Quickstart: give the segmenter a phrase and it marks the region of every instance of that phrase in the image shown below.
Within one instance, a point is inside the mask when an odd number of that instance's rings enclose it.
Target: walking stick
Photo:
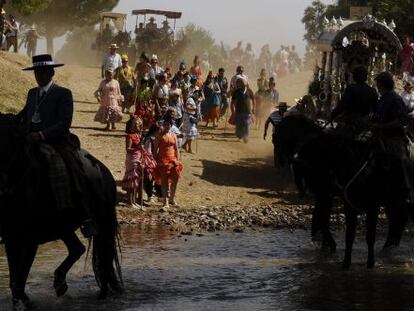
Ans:
[[[141,197],[141,207],[143,207],[144,203],[143,197],[144,193],[144,166],[142,162],[141,167],[141,175],[142,173],[141,180],[141,189],[140,193]]]

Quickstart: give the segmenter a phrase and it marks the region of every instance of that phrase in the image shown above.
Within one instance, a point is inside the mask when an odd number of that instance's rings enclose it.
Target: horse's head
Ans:
[[[283,118],[281,122],[277,125],[276,130],[276,140],[277,148],[281,157],[287,159],[290,163],[294,155],[300,148],[301,144],[302,145],[311,138],[322,133],[322,129],[315,123],[315,121],[303,115],[299,114],[295,115],[289,115]]]

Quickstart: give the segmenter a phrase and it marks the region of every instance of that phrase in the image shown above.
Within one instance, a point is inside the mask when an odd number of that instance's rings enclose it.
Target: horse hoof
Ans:
[[[61,275],[60,274],[55,272],[55,275],[54,284],[53,284],[57,297],[61,297],[62,296],[66,293],[68,289],[68,285],[67,285],[65,276]]]
[[[122,285],[118,282],[115,282],[110,284],[110,287],[115,293],[120,294],[124,293],[124,289]]]
[[[28,299],[23,300],[21,299],[13,299],[12,304],[13,304],[12,309],[14,311],[27,311],[34,310],[35,308],[33,303]]]
[[[68,290],[68,286],[66,282],[63,283],[58,286],[54,286],[57,297],[61,297],[66,294],[67,290]]]
[[[351,263],[346,261],[344,261],[342,265],[342,270],[345,271],[349,271],[351,266]]]
[[[108,294],[108,291],[106,290],[101,290],[98,297],[99,300],[103,300],[107,298]]]

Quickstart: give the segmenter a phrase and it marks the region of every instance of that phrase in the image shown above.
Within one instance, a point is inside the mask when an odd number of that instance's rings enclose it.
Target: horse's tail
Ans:
[[[98,233],[93,239],[92,262],[96,280],[101,290],[101,298],[105,297],[109,288],[117,292],[123,292],[123,282],[119,254],[121,253],[120,248],[120,239],[119,226],[116,215],[116,204],[117,198],[116,183],[111,173],[103,164],[98,161],[99,166],[102,174],[102,199],[98,200],[103,205],[96,209],[96,220]]]

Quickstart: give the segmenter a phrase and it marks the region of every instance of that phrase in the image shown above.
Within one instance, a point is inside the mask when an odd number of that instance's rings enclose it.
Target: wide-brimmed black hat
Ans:
[[[65,65],[63,64],[59,64],[54,62],[51,55],[47,54],[45,54],[41,55],[33,56],[32,61],[33,64],[32,67],[24,68],[23,71],[28,71],[46,67],[60,67]]]

